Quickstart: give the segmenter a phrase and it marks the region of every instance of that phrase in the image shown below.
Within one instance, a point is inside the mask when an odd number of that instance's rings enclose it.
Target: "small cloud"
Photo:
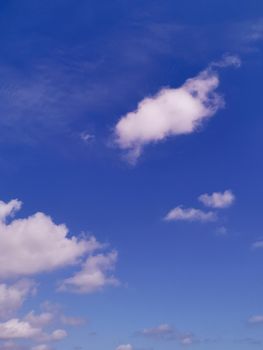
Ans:
[[[219,236],[227,236],[228,232],[227,228],[224,226],[220,226],[222,227],[218,227],[216,230],[216,235]]]
[[[216,213],[212,212],[213,211],[205,212],[199,209],[191,208],[183,208],[182,206],[178,206],[176,207],[170,211],[168,213],[165,217],[164,220],[169,221],[191,221],[208,222],[215,221],[217,218]]]
[[[81,140],[86,143],[92,143],[90,142],[94,141],[95,137],[95,135],[88,133],[90,132],[84,131],[80,134],[80,136]]]
[[[211,194],[206,193],[199,196],[199,201],[203,203],[205,206],[220,209],[229,207],[233,204],[235,200],[235,196],[231,190],[227,190],[223,192],[215,192]]]
[[[68,336],[67,332],[63,329],[56,329],[58,330],[54,330],[49,337],[49,340],[52,341],[59,341],[67,337]]]

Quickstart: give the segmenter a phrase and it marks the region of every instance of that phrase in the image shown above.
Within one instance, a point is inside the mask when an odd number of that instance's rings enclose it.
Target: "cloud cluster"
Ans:
[[[50,217],[40,212],[26,218],[20,219],[14,219],[10,222],[6,224],[6,218],[17,211],[21,206],[21,202],[14,200],[7,203],[0,201],[0,279],[14,277],[32,275],[43,272],[55,270],[66,266],[79,265],[85,257],[86,262],[82,264],[82,269],[71,278],[65,280],[63,284],[63,289],[90,293],[101,289],[107,285],[117,285],[117,279],[111,275],[107,275],[108,272],[113,270],[117,259],[117,254],[115,251],[108,254],[101,253],[96,255],[96,251],[105,248],[93,236],[80,239],[74,236],[69,237],[69,231],[65,224],[56,225]]]
[[[204,211],[200,209],[192,208],[184,208],[181,206],[177,206],[169,211],[164,218],[165,221],[188,221],[209,222],[217,220],[217,213],[213,211]],[[199,201],[203,203],[205,206],[214,208],[215,209],[220,209],[224,208],[229,207],[234,203],[235,197],[232,191],[228,190],[222,192],[215,192],[211,194],[203,194],[198,197]]]
[[[17,340],[39,343],[38,345],[32,345],[34,350],[50,349],[49,342],[59,341],[67,337],[67,330],[60,328],[50,330],[51,323],[68,326],[78,326],[84,323],[83,319],[75,317],[66,316],[51,307],[38,314],[33,309],[22,318],[15,315],[28,297],[36,292],[36,283],[26,277],[67,267],[75,271],[72,276],[61,282],[61,289],[78,293],[91,293],[102,289],[107,286],[117,286],[119,283],[113,273],[117,259],[117,251],[106,251],[107,246],[98,242],[94,236],[87,236],[83,235],[79,238],[73,235],[69,235],[69,230],[65,224],[57,224],[46,214],[40,212],[25,218],[14,218],[15,213],[21,208],[22,204],[19,200],[15,199],[8,202],[0,201],[0,320],[0,341],[6,341],[5,347],[11,346],[10,349],[16,349],[20,347],[16,344]]]
[[[198,130],[205,120],[213,116],[224,104],[222,97],[216,92],[219,82],[219,76],[215,69],[217,63],[215,62],[195,77],[187,80],[181,87],[175,88],[163,88],[154,96],[145,98],[139,103],[136,110],[121,117],[115,126],[114,130],[115,136],[115,142],[120,149],[127,151],[127,158],[131,163],[135,163],[141,154],[143,149],[147,144],[159,142],[171,136],[185,135],[190,134]],[[235,56],[227,56],[217,64],[218,67],[237,66],[239,59]]]

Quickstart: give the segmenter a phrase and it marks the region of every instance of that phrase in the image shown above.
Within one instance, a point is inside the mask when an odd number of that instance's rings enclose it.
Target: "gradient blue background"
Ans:
[[[126,286],[93,295],[78,296],[54,293],[47,285],[63,276],[63,272],[40,276],[41,287],[38,295],[24,307],[37,306],[42,301],[51,299],[64,305],[69,312],[90,319],[89,325],[73,330],[69,338],[56,345],[57,349],[69,350],[77,346],[94,350],[114,349],[121,343],[132,343],[136,349],[172,350],[181,347],[172,341],[155,341],[136,336],[136,331],[166,322],[184,331],[191,331],[206,341],[193,346],[201,350],[249,350],[263,345],[253,343],[253,339],[263,341],[262,326],[250,327],[246,320],[253,314],[263,313],[263,251],[251,251],[251,244],[262,237],[263,177],[262,151],[263,147],[262,51],[263,27],[263,3],[256,1],[189,0],[182,1],[115,1],[1,0],[0,5],[0,193],[2,201],[18,197],[25,203],[19,215],[26,216],[40,210],[50,215],[56,223],[66,222],[73,234],[83,231],[94,233],[99,240],[108,242],[120,252],[116,274]],[[148,146],[135,168],[125,164],[118,149],[109,146],[114,125],[122,115],[134,109],[141,99],[156,92],[163,86],[177,87],[227,52],[237,54],[243,59],[241,69],[221,71],[219,92],[224,95],[226,106],[197,133],[184,137],[173,138],[160,144]],[[193,223],[167,223],[161,219],[175,205],[197,206],[197,196],[205,192],[221,191],[231,188],[237,197],[234,207],[220,213],[220,223],[203,224]],[[94,134],[96,139],[88,145],[78,137],[84,131]],[[226,226],[228,234],[225,238],[215,235],[219,226]]]

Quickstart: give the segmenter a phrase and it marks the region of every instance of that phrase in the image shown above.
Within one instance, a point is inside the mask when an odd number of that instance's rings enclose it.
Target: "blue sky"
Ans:
[[[0,5],[0,201],[0,350],[172,350],[176,349],[229,350],[261,348],[263,343],[263,283],[262,180],[263,176],[262,153],[263,104],[262,100],[263,6],[259,1],[231,0],[135,1],[1,0]]]

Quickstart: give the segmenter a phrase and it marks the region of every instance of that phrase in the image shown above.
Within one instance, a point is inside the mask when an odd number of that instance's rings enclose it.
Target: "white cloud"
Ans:
[[[0,323],[0,340],[30,339],[35,341],[48,342],[59,341],[67,337],[67,332],[63,329],[56,329],[49,333],[45,332],[45,327],[51,323],[52,319],[52,315],[44,314],[36,315],[32,312],[27,315],[22,320],[15,318],[9,320],[5,322]]]
[[[10,318],[22,305],[27,297],[35,291],[35,282],[28,280],[22,280],[12,285],[0,284],[0,318]]]
[[[101,247],[94,237],[79,239],[76,236],[68,237],[68,229],[64,224],[56,225],[50,217],[40,212],[23,219],[14,219],[8,224],[4,221],[9,215],[20,208],[21,202],[15,200],[8,203],[0,202],[0,278],[8,278],[23,275],[31,275],[45,271],[49,271],[77,263],[82,256],[88,253],[93,252]]]
[[[215,192],[211,194],[203,194],[199,196],[199,201],[203,203],[205,206],[215,208],[225,208],[230,206],[234,203],[235,199],[235,197],[232,191],[231,190],[227,190],[223,192]]]
[[[136,110],[121,117],[114,129],[115,137],[115,143],[119,147],[127,152],[127,159],[134,164],[141,154],[143,149],[146,144],[160,142],[170,136],[186,135],[194,132],[198,130],[205,120],[212,116],[224,105],[222,97],[215,91],[219,84],[219,78],[217,72],[211,68],[217,63],[214,63],[205,70],[192,79],[188,79],[180,88],[163,88],[154,96],[145,98],[139,103]],[[237,65],[237,59],[232,56],[227,56],[227,58],[222,60],[218,65],[223,66]]]
[[[252,324],[262,324],[263,322],[263,315],[255,315],[251,316],[248,320],[249,323]]]
[[[38,337],[41,333],[41,329],[31,326],[29,322],[18,320],[20,319],[11,319],[7,321],[0,323],[0,338],[1,340],[22,339],[30,339]]]
[[[205,222],[214,221],[218,218],[217,217],[215,213],[210,211],[209,212],[205,212],[201,210],[193,208],[183,208],[182,206],[178,206],[168,212],[164,219],[167,221],[196,221]]]
[[[59,288],[60,291],[70,291],[78,293],[92,293],[101,289],[106,286],[115,286],[119,285],[118,280],[112,275],[109,273],[115,268],[115,264],[117,260],[117,253],[118,252],[114,251],[107,254],[100,254],[93,256],[88,257],[86,261],[83,265],[81,270],[71,277],[63,281]]]
[[[122,344],[124,345],[120,345],[115,349],[118,350],[133,350],[133,348],[131,344]]]

